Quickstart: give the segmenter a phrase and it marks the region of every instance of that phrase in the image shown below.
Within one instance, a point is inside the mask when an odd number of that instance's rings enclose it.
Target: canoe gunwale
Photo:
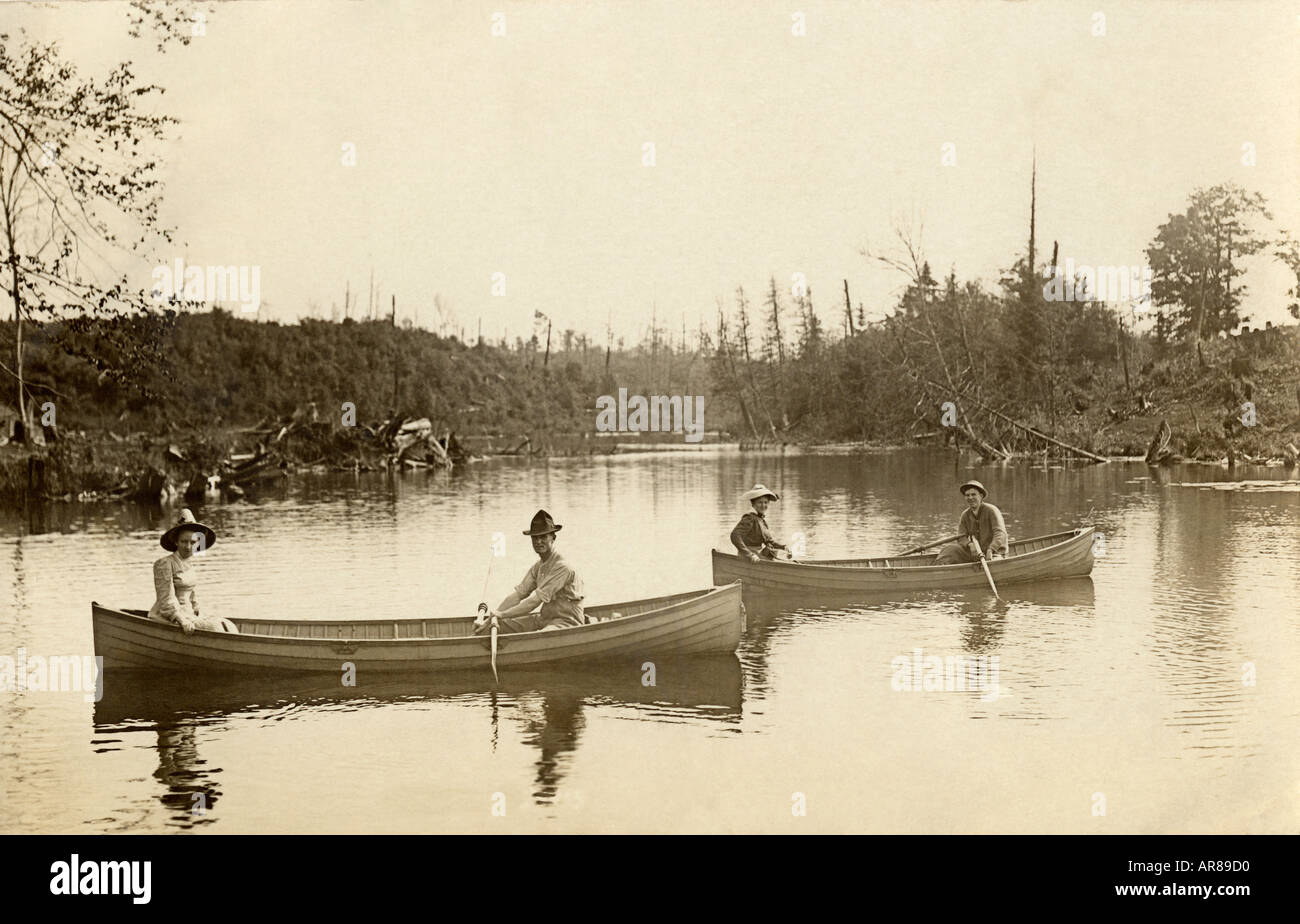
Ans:
[[[1053,539],[1059,539],[1054,544],[1024,552],[1010,554],[992,561],[1006,561],[1021,560],[1054,550],[1078,539],[1087,532],[1093,531],[1095,527],[1078,527],[1073,530],[1016,540],[1010,543],[1009,552],[1017,547]],[[904,556],[892,556],[839,559],[801,560],[795,563],[819,567],[851,566],[860,569],[864,563],[880,563],[878,570],[888,570],[891,562],[906,561],[932,560],[938,556],[936,551]],[[911,564],[903,566],[910,569],[917,568],[936,569],[969,567],[972,563],[962,562],[951,565],[921,565]]]
[[[759,565],[802,566],[818,568],[840,568],[846,571],[868,571],[880,573],[890,570],[925,571],[943,572],[952,569],[970,568],[972,564],[978,563],[964,562],[947,565],[931,565],[910,564],[900,568],[891,567],[890,562],[928,560],[937,557],[937,553],[924,553],[914,555],[835,559],[802,559],[792,562],[778,559],[761,561]],[[1072,530],[1014,541],[1009,545],[1013,547],[1054,539],[1060,540],[1045,547],[993,559],[990,563],[1022,561],[1058,550],[1094,531],[1096,527],[1079,527]],[[722,551],[714,548],[712,557],[742,561],[738,553]],[[863,567],[869,563],[879,563],[878,567]]]
[[[741,594],[738,580],[700,590],[592,607],[590,611],[616,611],[621,607],[630,607],[663,601],[663,605],[640,612],[588,624],[535,632],[498,634],[498,649],[503,651],[523,640],[543,637],[560,643],[586,635],[598,635],[614,627],[620,628],[661,618],[675,609],[701,603],[720,601],[729,593]],[[315,636],[293,636],[246,633],[233,634],[197,628],[187,639],[254,640],[260,645],[325,647],[332,651],[341,643],[351,646],[444,647],[460,646],[468,642],[481,643],[485,650],[491,645],[489,635],[362,637],[353,635]],[[351,627],[418,625],[440,621],[473,623],[470,617],[431,617],[426,619],[376,620],[301,620],[302,626]],[[107,615],[129,625],[141,623],[163,630],[182,631],[179,626],[150,618],[141,610],[117,609],[92,600],[92,621]],[[291,620],[232,619],[241,629],[245,625],[281,625]]]
[[[735,554],[713,549],[712,556],[714,581],[740,579],[748,591],[799,590],[813,591],[894,592],[984,586],[986,581],[979,563],[931,564],[937,553],[872,558],[750,562]],[[1009,545],[1013,551],[1017,546],[1028,550],[988,562],[995,579],[1018,583],[1081,576],[1091,573],[1093,562],[1092,542],[1096,527],[1084,526],[1065,531],[1017,540]]]

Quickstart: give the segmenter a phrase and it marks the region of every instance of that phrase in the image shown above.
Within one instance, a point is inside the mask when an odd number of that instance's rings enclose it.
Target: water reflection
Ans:
[[[1075,608],[1087,613],[1095,608],[1095,587],[1090,576],[1010,585],[1000,588],[1000,600],[984,589],[959,591],[921,591],[908,594],[898,594],[831,591],[771,592],[747,592],[746,597],[748,628],[744,650],[761,663],[770,650],[772,634],[778,633],[783,621],[830,615],[850,616],[855,613],[951,606],[966,619],[967,650],[978,652],[993,647],[1005,629],[1005,616],[1014,608]]]
[[[554,801],[571,754],[577,747],[580,735],[585,726],[582,713],[583,701],[571,693],[553,693],[541,697],[539,702],[531,697],[523,697],[517,701],[517,713],[525,727],[524,742],[538,749],[539,753],[536,766],[536,775],[533,797],[538,804],[548,804]]]
[[[201,752],[202,735],[236,719],[275,720],[325,709],[361,710],[396,703],[487,703],[491,738],[495,751],[504,717],[518,729],[521,742],[537,750],[532,796],[539,806],[553,803],[581,740],[587,710],[594,708],[626,708],[639,720],[739,724],[742,712],[744,682],[740,663],[733,654],[657,660],[652,685],[642,663],[609,662],[578,668],[504,672],[496,688],[478,672],[471,674],[392,675],[377,677],[359,687],[341,687],[336,676],[254,677],[243,675],[175,675],[117,670],[108,674],[102,699],[94,707],[92,740],[98,753],[124,749],[133,734],[154,733],[159,765],[152,775],[166,787],[158,797],[167,811],[169,825],[189,827],[212,822],[222,791],[215,778],[223,768],[208,766]]]
[[[159,797],[172,823],[186,828],[212,822],[211,812],[222,792],[212,776],[220,772],[220,768],[207,769],[205,760],[200,757],[198,745],[198,724],[191,720],[181,720],[174,723],[160,723],[156,728],[159,765],[152,775],[167,788]]]
[[[1106,534],[1106,551],[1089,579],[1000,586],[1002,604],[983,588],[896,598],[746,595],[749,628],[736,657],[681,670],[659,663],[656,687],[643,687],[640,662],[580,671],[505,672],[496,689],[489,674],[375,679],[347,690],[335,678],[175,677],[127,684],[112,674],[103,701],[42,694],[0,699],[7,774],[0,774],[0,815],[36,830],[162,830],[201,825],[209,830],[480,830],[486,784],[511,793],[510,825],[661,830],[672,825],[644,808],[674,804],[701,830],[751,830],[757,790],[733,785],[759,768],[801,790],[836,762],[855,771],[824,779],[822,799],[852,806],[866,777],[878,791],[907,793],[887,827],[943,830],[970,811],[989,799],[968,771],[972,761],[999,767],[1000,781],[1021,800],[1026,828],[1052,828],[1076,785],[1126,790],[1127,815],[1107,821],[1127,831],[1164,830],[1211,794],[1218,818],[1244,817],[1295,763],[1295,747],[1276,730],[1294,725],[1300,576],[1300,493],[1270,474],[1187,465],[1164,470],[1128,464],[1042,470],[903,454],[849,456],[734,454],[695,457],[497,460],[448,476],[417,473],[313,476],[262,485],[246,503],[210,503],[195,513],[218,529],[222,541],[202,566],[205,601],[222,614],[302,620],[472,614],[483,593],[488,537],[505,529],[511,541],[485,595],[499,600],[535,559],[512,525],[542,506],[564,517],[567,554],[581,566],[592,602],[627,600],[702,587],[711,579],[708,548],[726,548],[740,491],[759,480],[782,494],[772,525],[784,542],[802,530],[813,559],[888,554],[953,532],[961,505],[954,485],[975,476],[1003,508],[1013,537],[1041,535],[1086,521]],[[0,515],[0,653],[92,652],[89,600],[147,607],[153,592],[149,567],[175,508],[58,504]],[[891,659],[921,649],[928,656],[998,656],[1000,697],[904,696],[891,688]],[[841,813],[848,829],[879,822],[879,810]],[[1287,805],[1257,827],[1278,829],[1296,817]],[[601,805],[599,820],[582,809],[584,796]],[[207,815],[192,815],[196,795],[207,801]],[[673,755],[650,771],[645,755]]]

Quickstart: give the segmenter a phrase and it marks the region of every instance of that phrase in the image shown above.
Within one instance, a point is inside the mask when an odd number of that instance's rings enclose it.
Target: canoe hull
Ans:
[[[748,562],[738,555],[712,551],[714,583],[741,581],[746,591],[803,591],[898,594],[931,590],[987,588],[987,582],[980,564],[932,565],[935,554],[890,558],[826,561],[815,563],[795,563],[776,561]],[[1094,528],[1088,527],[1011,543],[1011,556],[988,563],[997,585],[1085,576],[1092,572]]]
[[[467,635],[472,619],[430,620],[285,622],[236,618],[241,634],[197,631],[187,636],[176,626],[92,603],[95,655],[102,656],[105,669],[256,671],[261,672],[340,672],[348,662],[359,671],[416,672],[488,669],[489,637]],[[592,613],[622,612],[620,617],[583,626],[535,633],[498,635],[497,668],[668,655],[734,652],[743,633],[745,619],[739,584],[703,591],[593,608]]]

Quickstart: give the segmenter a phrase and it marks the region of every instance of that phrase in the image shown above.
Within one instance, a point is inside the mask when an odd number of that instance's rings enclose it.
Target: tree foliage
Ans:
[[[101,77],[83,77],[56,45],[0,33],[0,280],[14,306],[17,391],[20,411],[28,423],[24,374],[24,324],[64,316],[94,317],[150,309],[150,295],[128,288],[126,274],[118,270],[123,255],[145,255],[149,244],[172,239],[172,232],[158,221],[162,187],[157,147],[177,120],[153,111],[163,88],[138,81],[129,62],[122,62]],[[117,373],[124,375],[159,357],[151,355],[126,356]]]
[[[1157,308],[1169,311],[1174,333],[1198,341],[1222,331],[1232,331],[1246,319],[1239,310],[1247,287],[1240,281],[1244,271],[1240,261],[1261,251],[1270,243],[1255,227],[1259,219],[1272,220],[1262,196],[1230,183],[1194,191],[1184,212],[1172,215],[1160,226],[1146,253],[1152,272],[1152,297]]]

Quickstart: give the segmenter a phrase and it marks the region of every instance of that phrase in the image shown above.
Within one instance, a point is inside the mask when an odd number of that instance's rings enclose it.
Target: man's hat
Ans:
[[[539,510],[532,519],[529,530],[522,532],[527,536],[537,536],[557,533],[562,529],[561,525],[555,524],[549,513],[544,510]]]
[[[964,494],[967,489],[972,487],[976,489],[981,493],[982,497],[986,497],[988,492],[984,486],[979,481],[971,480],[962,484],[959,489],[959,493]]]
[[[194,516],[189,508],[182,508],[177,524],[165,532],[160,539],[161,546],[168,551],[176,551],[180,532],[188,530],[202,533],[204,537],[204,549],[209,548],[215,544],[216,538],[215,532],[209,527],[196,521]]]
[[[756,484],[753,488],[746,492],[742,496],[742,500],[749,501],[765,496],[771,497],[775,501],[779,501],[779,495],[768,489],[763,484]]]

